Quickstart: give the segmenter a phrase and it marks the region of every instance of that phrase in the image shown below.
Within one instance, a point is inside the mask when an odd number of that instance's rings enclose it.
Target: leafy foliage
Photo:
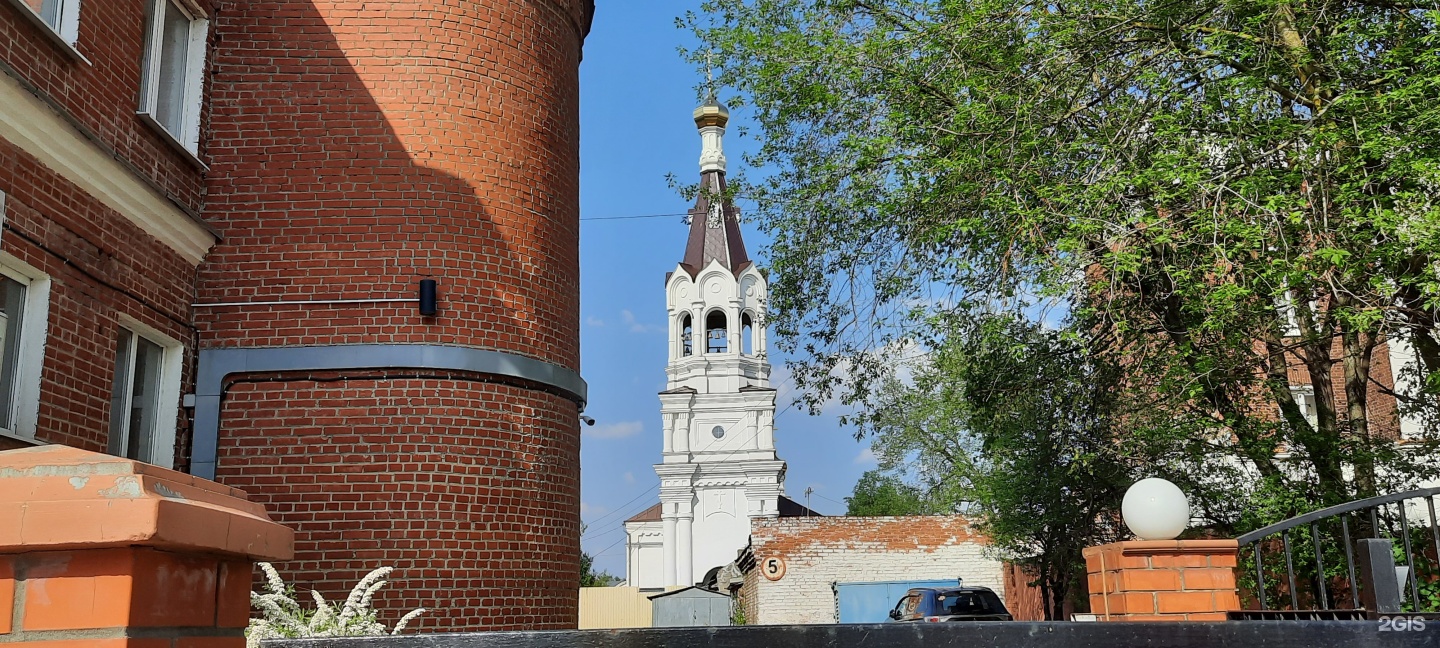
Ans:
[[[942,510],[972,514],[1000,557],[1026,568],[1041,590],[1047,618],[1061,619],[1077,579],[1084,578],[1082,549],[1116,539],[1118,532],[1113,514],[1132,478],[1134,461],[1115,434],[1117,420],[1113,396],[1117,375],[1115,368],[1095,363],[1073,333],[1050,329],[1010,316],[990,314],[970,319],[952,318],[931,352],[915,363],[907,381],[892,380],[866,421],[878,431],[883,466],[897,466],[913,460],[928,483],[932,504]]]
[[[594,571],[593,558],[590,554],[582,552],[581,557],[581,576],[580,587],[608,587],[613,586],[619,583],[621,579],[604,571]]]
[[[931,509],[920,489],[905,483],[900,477],[873,470],[863,474],[855,486],[851,496],[844,498],[847,505],[846,516],[889,516],[922,515],[931,513]]]
[[[295,597],[293,588],[286,585],[271,563],[261,562],[259,566],[266,576],[266,594],[251,592],[252,606],[263,614],[260,618],[252,618],[245,632],[248,648],[258,648],[264,639],[393,635],[398,634],[415,618],[427,610],[419,608],[404,615],[389,632],[378,620],[371,605],[374,594],[383,586],[393,568],[383,567],[371,572],[356,584],[343,604],[337,608],[328,603],[319,592],[312,590],[311,594],[315,605],[313,610],[304,609]]]
[[[1435,318],[1440,302],[1440,14],[1433,7],[1389,0],[1082,0],[1058,4],[1020,0],[708,0],[709,25],[691,17],[725,83],[741,91],[731,105],[752,104],[763,148],[750,162],[774,172],[746,190],[761,225],[773,235],[770,318],[782,348],[804,358],[792,373],[812,409],[837,394],[861,413],[852,419],[861,435],[884,432],[894,421],[870,414],[906,379],[895,349],[944,350],[955,319],[999,311],[1069,329],[1082,339],[1088,367],[1116,367],[1111,421],[1138,471],[1178,478],[1212,532],[1228,534],[1326,505],[1434,479],[1440,360]],[[1394,414],[1370,402],[1376,393],[1390,393],[1430,431],[1402,448],[1393,443]],[[1414,354],[1399,372],[1411,384],[1398,388],[1373,368],[1380,345],[1403,342]],[[927,417],[954,418],[953,403],[935,402]],[[948,435],[960,422],[916,427]],[[1311,385],[1314,401],[1301,397],[1297,384]]]

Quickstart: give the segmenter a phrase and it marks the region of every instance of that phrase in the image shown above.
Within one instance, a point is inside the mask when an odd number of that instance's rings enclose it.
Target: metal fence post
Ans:
[[[1358,540],[1359,568],[1359,576],[1361,589],[1361,604],[1367,610],[1375,614],[1393,614],[1401,612],[1401,586],[1397,580],[1391,540],[1368,538]]]

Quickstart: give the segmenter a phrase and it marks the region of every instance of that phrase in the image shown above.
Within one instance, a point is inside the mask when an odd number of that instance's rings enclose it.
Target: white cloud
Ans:
[[[602,515],[610,510],[607,507],[592,505],[582,501],[580,506],[582,518],[598,515]]]
[[[597,327],[601,327],[605,326],[605,322],[602,320],[593,316],[588,316],[585,321],[587,325]]]
[[[627,310],[622,310],[621,315],[625,325],[627,325],[630,331],[634,333],[650,333],[661,332],[664,330],[662,327],[640,323],[631,311]]]
[[[869,464],[873,464],[877,463],[877,458],[872,448],[867,447],[862,450],[854,457],[853,462],[856,465]]]
[[[624,421],[620,422],[601,424],[591,427],[582,428],[582,435],[588,437],[596,439],[617,439],[630,437],[639,434],[643,429],[643,423],[639,421]]]
[[[634,484],[636,480],[633,473],[628,471],[622,474],[622,478],[626,484]]]

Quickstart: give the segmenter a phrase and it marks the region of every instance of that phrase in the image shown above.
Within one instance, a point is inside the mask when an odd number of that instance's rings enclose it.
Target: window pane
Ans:
[[[115,376],[112,385],[112,397],[110,422],[107,453],[118,456],[126,456],[126,435],[128,426],[127,401],[131,379],[131,372],[134,336],[129,330],[120,327],[117,343]]]
[[[178,138],[184,137],[185,108],[184,103],[190,28],[191,20],[170,0],[161,0],[164,5],[164,22],[161,34],[161,62],[159,68],[158,89],[154,116],[158,122]]]
[[[162,347],[137,336],[135,347],[135,357],[128,426],[126,457],[152,463],[154,459],[154,438],[158,405],[160,374],[163,352]]]
[[[58,31],[60,23],[60,7],[62,0],[22,0],[22,2],[28,6],[47,24]]]
[[[9,430],[14,430],[15,418],[16,378],[20,348],[20,336],[26,287],[13,279],[4,277],[0,284],[3,295],[0,299],[3,304],[3,310],[0,314],[4,321],[0,323],[0,335],[4,336],[0,343],[0,353],[4,354],[0,361],[0,425]]]

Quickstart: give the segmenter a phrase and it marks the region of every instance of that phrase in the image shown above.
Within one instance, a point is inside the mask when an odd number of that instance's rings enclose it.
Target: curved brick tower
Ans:
[[[395,566],[392,584],[378,596],[384,622],[393,622],[401,608],[428,607],[421,630],[574,628],[578,579],[579,417],[586,389],[578,374],[578,63],[594,0],[359,2],[351,0],[224,0],[214,13],[207,217],[221,237],[200,271],[197,317],[200,339],[192,472],[244,489],[296,532],[296,559],[279,567],[303,592],[314,587],[333,601],[374,566]],[[439,313],[425,317],[416,306],[417,284],[426,277],[439,282]]]

